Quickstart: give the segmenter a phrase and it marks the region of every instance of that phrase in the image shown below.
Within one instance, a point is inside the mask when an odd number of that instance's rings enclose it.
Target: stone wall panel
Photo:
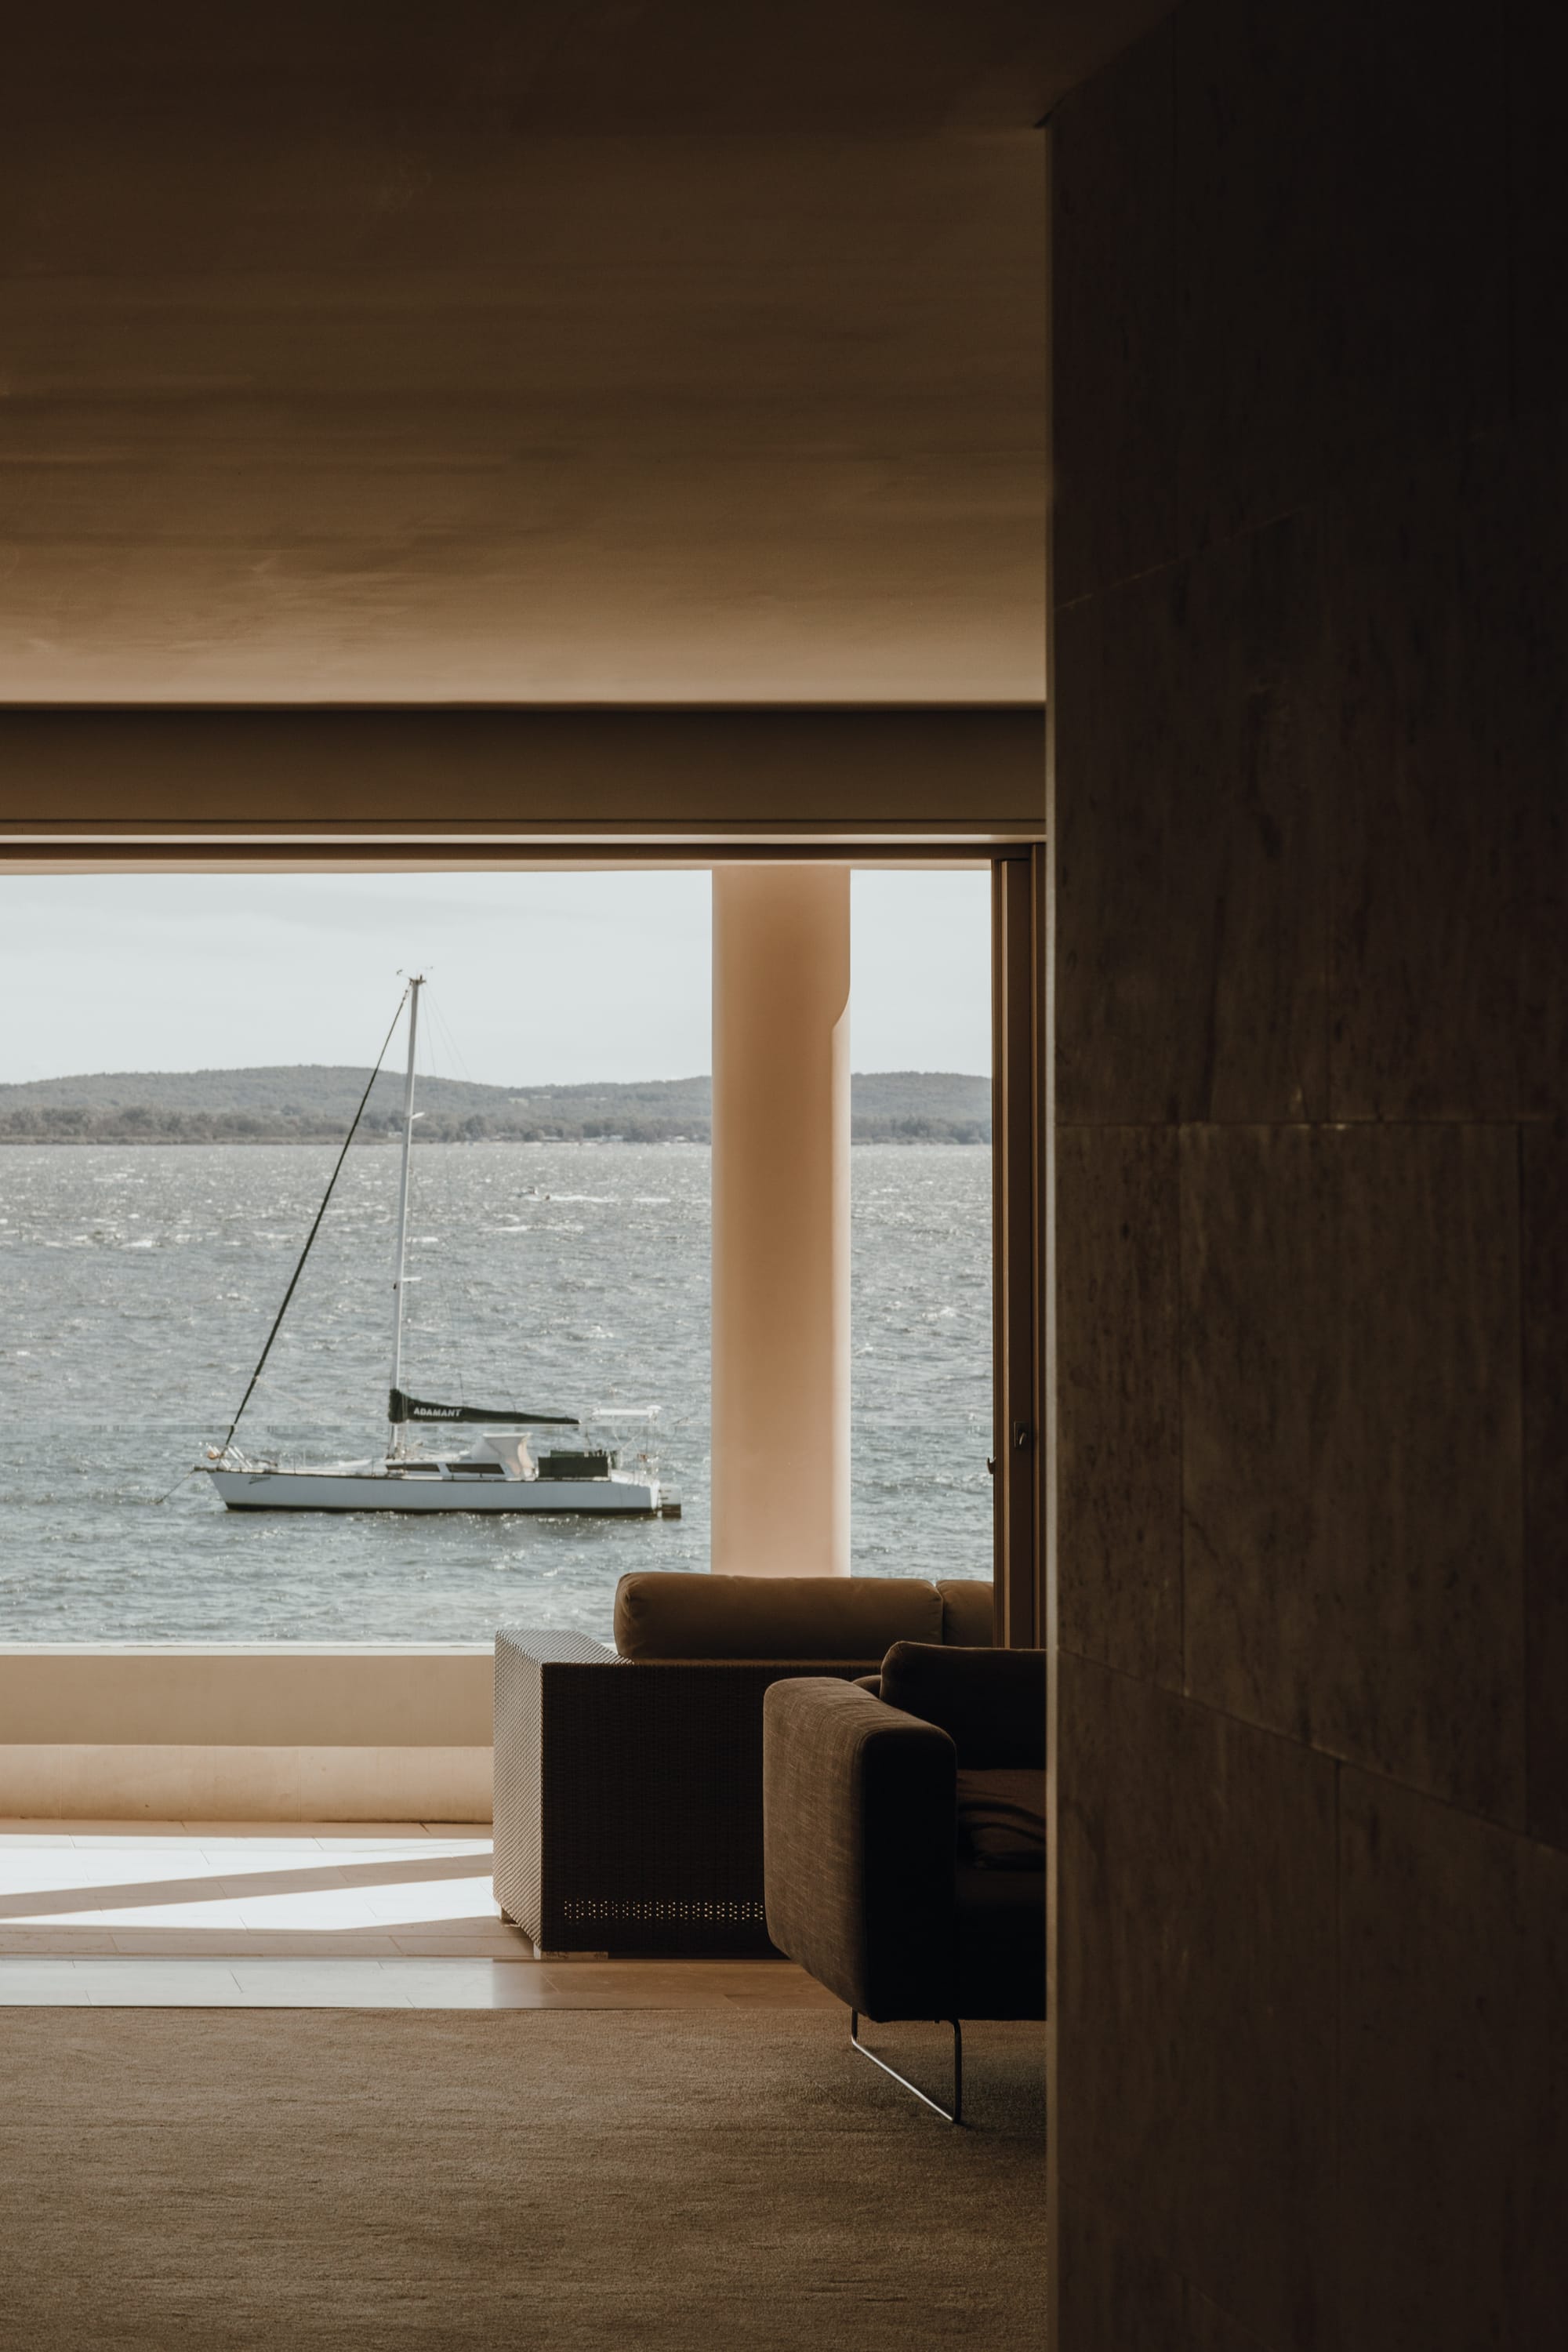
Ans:
[[[1321,565],[1315,528],[1295,520],[1062,612],[1058,635],[1058,1115],[1066,1123],[1306,1118],[1326,1108],[1325,822]]]
[[[1342,2251],[1342,2351],[1477,2352],[1477,2347],[1544,2347],[1563,2341],[1563,2253],[1568,2221],[1568,1858],[1384,1781],[1346,1769],[1341,1790],[1342,2096],[1339,2233]]]
[[[1055,594],[1064,603],[1167,561],[1176,552],[1175,464],[1179,389],[1170,358],[1175,343],[1178,294],[1175,263],[1173,27],[1168,20],[1062,108],[1053,139],[1058,260],[1051,294],[1055,335],[1074,362],[1058,377],[1053,420]]]
[[[1568,1126],[1523,1129],[1521,1144],[1526,1618],[1529,1706],[1529,1826],[1534,1836],[1568,1850]]]
[[[1059,1381],[1059,1607],[1062,1641],[1086,1655],[1180,1688],[1182,1674],[1180,1490],[1179,1228],[1176,1136],[1167,1128],[1061,1130],[1058,1149],[1058,1215],[1075,1247],[1061,1262],[1058,1300]]]
[[[1332,786],[1332,1115],[1352,1119],[1515,1119],[1568,1108],[1568,993],[1563,985],[1568,900],[1568,420],[1549,416],[1456,450],[1404,463],[1375,488],[1333,503],[1325,531],[1324,572],[1331,596],[1334,721],[1326,782]]]
[[[1523,1657],[1516,1152],[1510,1129],[1434,1127],[1186,1130],[1183,1141],[1184,1606],[1188,1689],[1207,1703],[1520,1825],[1524,1811]]]
[[[1327,2339],[1332,2194],[1334,1778],[1331,1760],[1067,1654],[1061,1660],[1060,1964],[1059,2158],[1075,2210],[1093,2217],[1136,2273],[1118,2293],[1146,2299],[1149,2276],[1174,2271],[1278,2352],[1315,2352]],[[1064,2329],[1063,2343],[1080,2352],[1084,2339]]]

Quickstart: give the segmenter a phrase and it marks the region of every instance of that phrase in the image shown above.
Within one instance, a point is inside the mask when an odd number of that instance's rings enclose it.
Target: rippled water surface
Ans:
[[[487,1641],[501,1621],[607,1633],[614,1583],[629,1568],[708,1565],[710,1156],[705,1146],[430,1146],[416,1152],[405,1381],[417,1392],[612,1417],[656,1405],[658,1469],[685,1502],[678,1522],[465,1515],[422,1517],[226,1513],[202,1477],[157,1500],[226,1428],[290,1274],[335,1153],[304,1147],[39,1147],[0,1150],[0,1641]],[[854,1554],[858,1573],[986,1575],[990,1568],[989,1153],[981,1149],[858,1146],[854,1152]],[[395,1154],[367,1146],[350,1160],[240,1436],[302,1461],[367,1453],[383,1439]],[[648,1441],[631,1423],[621,1433],[630,1454]]]

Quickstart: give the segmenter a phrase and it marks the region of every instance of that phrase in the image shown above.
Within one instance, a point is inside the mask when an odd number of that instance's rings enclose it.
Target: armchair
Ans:
[[[852,2044],[952,2123],[962,2121],[962,2019],[1033,2019],[1045,2016],[1044,1654],[896,1643],[878,1676],[856,1683],[805,1678],[773,1685],[763,1699],[764,1910],[771,1940],[848,2004]],[[877,2021],[926,2018],[952,2024],[954,2100],[949,2111],[867,2049],[858,2036],[861,2013]]]

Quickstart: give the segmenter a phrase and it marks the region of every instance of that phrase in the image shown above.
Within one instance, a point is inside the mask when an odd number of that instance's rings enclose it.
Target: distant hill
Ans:
[[[365,1086],[365,1071],[339,1066],[288,1066],[173,1073],[108,1073],[0,1085],[0,1142],[317,1142],[341,1138]],[[681,1079],[510,1087],[435,1076],[418,1080],[418,1140],[709,1140],[712,1081],[705,1076]],[[855,1141],[982,1143],[991,1139],[990,1082],[984,1077],[947,1073],[857,1073],[852,1079],[852,1135]],[[361,1128],[367,1142],[387,1139],[399,1129],[403,1081],[390,1071],[377,1077]]]

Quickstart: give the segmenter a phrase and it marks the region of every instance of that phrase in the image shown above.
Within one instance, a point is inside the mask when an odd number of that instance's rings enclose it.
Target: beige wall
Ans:
[[[282,1645],[95,1649],[19,1646],[0,1649],[0,1816],[189,1819],[489,1819],[492,1660],[489,1649],[335,1649]]]
[[[491,1816],[492,1758],[489,1747],[438,1748],[78,1743],[0,1745],[0,1817],[10,1821],[283,1822],[488,1822]]]
[[[1454,2352],[1568,2341],[1561,2201],[1568,2167],[1568,1606],[1563,1349],[1568,1307],[1563,646],[1568,642],[1568,326],[1561,41],[1542,10],[1475,20],[1464,43],[1419,8],[1193,1],[1059,113],[1055,146],[1056,648],[1060,1427],[1058,2168],[1061,2352]]]

